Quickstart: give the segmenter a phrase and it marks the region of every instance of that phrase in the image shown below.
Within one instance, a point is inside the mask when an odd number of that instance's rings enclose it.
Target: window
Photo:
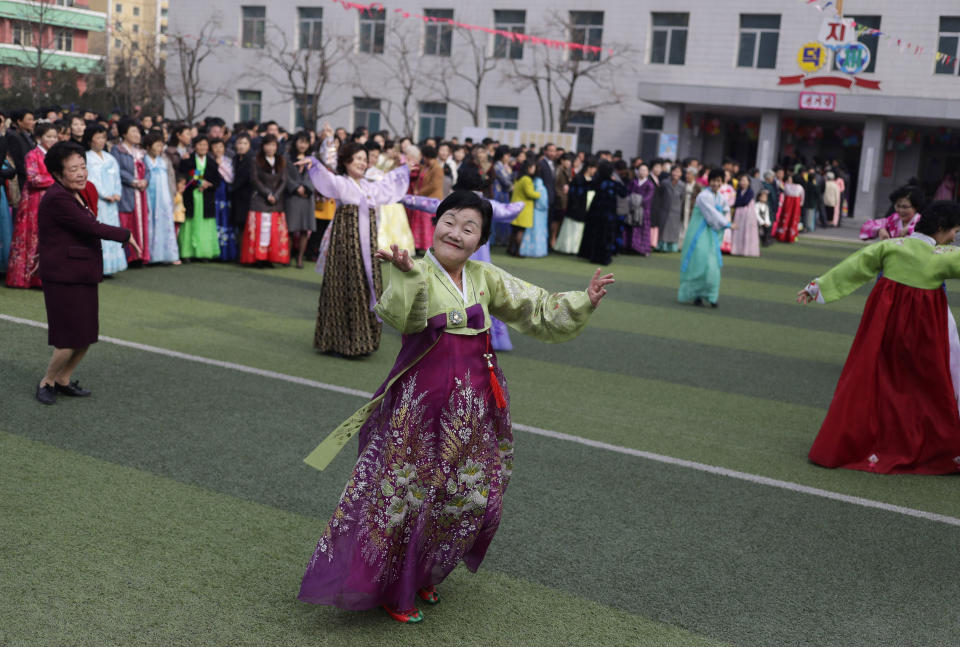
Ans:
[[[518,126],[518,107],[494,106],[487,106],[487,127],[493,129],[517,130]]]
[[[115,9],[116,13],[122,13],[122,4],[118,3],[115,5]]]
[[[138,50],[139,50],[139,43],[137,42],[132,42],[131,45],[131,49],[135,51]]]
[[[161,24],[160,29],[160,33],[164,35],[168,34],[167,33],[167,28],[168,28],[166,24]]]
[[[372,132],[380,130],[380,123],[381,113],[380,111],[381,101],[374,98],[354,97],[354,129],[365,127]]]
[[[494,10],[494,28],[497,30],[521,34],[525,34],[525,10]],[[523,43],[516,41],[512,41],[501,35],[494,35],[493,58],[520,60],[523,56]]]
[[[56,36],[56,42],[55,49],[62,51],[73,51],[73,30],[62,29],[57,31]]]
[[[688,33],[689,13],[652,13],[652,30],[650,63],[677,65],[685,65],[685,53]]]
[[[139,33],[139,24],[133,24],[132,29],[133,33]]]
[[[119,39],[115,39],[114,42],[114,47],[120,48],[121,46],[122,48],[122,41]]]
[[[573,112],[567,122],[564,132],[576,134],[576,150],[588,153],[592,151],[595,115],[591,112]]]
[[[641,122],[640,156],[645,160],[649,160],[657,157],[659,150],[659,140],[663,125],[663,118],[659,116],[642,116]]]
[[[242,6],[242,33],[241,37],[242,47],[247,48],[265,48],[266,6]]]
[[[424,13],[427,18],[433,18],[439,20],[435,22],[431,21],[425,23],[424,48],[424,55],[451,56],[453,26],[451,22],[453,18],[453,9],[426,9]]]
[[[419,137],[421,140],[431,137],[441,139],[445,137],[446,126],[447,104],[440,102],[420,102],[419,107],[420,116],[419,123]]]
[[[569,37],[572,42],[590,46],[600,47],[602,42],[603,20],[603,12],[570,11],[571,32]],[[600,57],[600,53],[589,52],[573,49],[569,51],[571,60],[597,61]]]
[[[956,59],[958,52],[958,44],[960,44],[960,16],[950,17],[945,16],[940,18],[940,27],[939,40],[937,52],[944,54],[949,57],[949,63],[945,62],[947,58],[936,62],[935,74],[947,74],[951,75],[955,73],[958,67]]]
[[[75,6],[75,0],[56,0],[55,3],[58,6],[62,6],[71,7]]]
[[[238,90],[239,121],[254,121],[260,124],[261,118],[261,91]]]
[[[12,43],[23,46],[31,46],[33,31],[29,23],[16,21],[12,23]]]
[[[140,14],[140,8],[135,6],[133,9],[133,15],[135,16],[139,16]]]
[[[299,93],[294,95],[295,128],[299,130],[307,128],[312,129],[316,128],[316,120],[311,113],[313,109],[313,95]],[[311,121],[315,123],[308,123]]]
[[[359,43],[358,47],[360,52],[374,54],[382,54],[384,50],[386,11],[382,9],[377,10],[368,8],[360,12],[359,17]]]
[[[865,73],[871,73],[875,71],[878,51],[879,36],[865,33],[858,37],[858,41],[866,45],[870,52],[870,62],[863,71]],[[880,30],[881,16],[845,16],[853,19],[858,27],[862,26]],[[838,70],[835,53],[834,58],[833,69]]]
[[[163,18],[167,18],[168,16],[168,8],[166,7],[162,7],[161,10],[161,17]]]
[[[743,67],[763,69],[775,69],[779,37],[780,15],[756,14],[740,14],[740,37],[737,64],[738,67]]]
[[[318,50],[322,49],[322,16],[323,12],[322,8],[316,7],[298,7],[299,31],[299,45],[300,49]]]

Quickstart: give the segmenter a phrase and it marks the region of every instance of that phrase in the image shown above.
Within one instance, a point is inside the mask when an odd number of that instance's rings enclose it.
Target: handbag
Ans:
[[[639,193],[632,193],[627,197],[628,207],[628,211],[625,217],[624,223],[628,226],[634,227],[638,227],[642,226],[644,221],[643,198]]]
[[[18,177],[15,176],[5,182],[5,187],[8,203],[11,209],[15,209],[18,205],[21,199],[21,191]],[[9,156],[3,161],[3,167],[12,169],[16,167]]]

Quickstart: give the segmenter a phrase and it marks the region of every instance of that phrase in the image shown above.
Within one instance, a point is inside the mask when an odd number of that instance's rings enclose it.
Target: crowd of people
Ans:
[[[110,276],[132,265],[217,260],[261,266],[292,263],[299,267],[318,256],[325,230],[336,210],[335,197],[317,191],[301,161],[315,154],[335,172],[338,152],[351,145],[367,159],[359,180],[376,183],[400,165],[408,168],[407,194],[441,201],[457,186],[467,187],[503,204],[522,203],[522,209],[508,222],[496,223],[493,240],[513,256],[541,257],[553,252],[575,254],[597,264],[609,264],[615,255],[680,252],[700,189],[706,187],[711,170],[724,172],[720,189],[738,226],[723,236],[723,252],[754,257],[770,240],[793,241],[799,231],[841,222],[850,179],[839,165],[771,169],[762,176],[757,168],[743,173],[733,159],[713,168],[696,160],[625,159],[620,151],[573,152],[554,145],[509,147],[487,138],[480,142],[427,138],[416,146],[410,137],[393,137],[387,132],[333,130],[286,133],[276,122],[228,124],[215,116],[194,124],[171,123],[158,116],[127,117],[80,112],[68,114],[54,107],[2,114],[0,218],[0,266],[10,287],[37,287],[39,283],[36,249],[36,205],[52,181],[42,158],[56,141],[73,141],[85,147],[90,181],[98,192],[98,220],[132,229],[143,252],[137,254],[104,240],[105,273]],[[432,238],[432,212],[396,202],[376,206],[378,247],[394,242],[423,254]]]

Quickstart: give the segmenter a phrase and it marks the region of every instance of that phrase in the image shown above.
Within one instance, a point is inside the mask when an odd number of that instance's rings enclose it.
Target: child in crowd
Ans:
[[[762,189],[757,197],[755,205],[757,218],[760,229],[760,235],[762,244],[765,248],[771,244],[770,236],[770,232],[772,224],[770,216],[769,195],[768,189]]]

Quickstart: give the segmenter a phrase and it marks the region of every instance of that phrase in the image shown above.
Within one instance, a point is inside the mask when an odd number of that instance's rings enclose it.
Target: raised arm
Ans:
[[[422,260],[412,261],[412,268],[405,272],[392,262],[385,262],[382,266],[384,284],[385,288],[374,310],[383,321],[403,334],[412,334],[422,331],[427,326],[427,311],[429,298],[427,261]],[[404,252],[394,245],[392,252],[378,251],[377,258],[385,260],[388,254],[392,257]],[[409,255],[404,258],[409,262]]]
[[[814,300],[824,303],[832,302],[847,296],[874,278],[882,271],[884,255],[890,243],[877,243],[863,248],[852,254],[820,277],[810,282],[798,297],[803,301],[802,296],[805,291],[811,297],[805,301]]]
[[[102,239],[124,243],[130,238],[131,232],[127,229],[104,224],[91,217],[76,201],[69,197],[58,197],[43,205],[45,212],[49,213],[58,226],[76,232],[93,236]]]
[[[383,180],[369,184],[367,188],[372,196],[377,206],[399,202],[407,192],[409,185],[410,174],[408,165],[403,165],[385,174]],[[442,174],[440,180],[442,184]]]
[[[315,188],[323,196],[351,204],[358,204],[361,196],[359,189],[354,182],[347,177],[336,175],[314,157],[309,157],[308,172]]]
[[[490,292],[489,312],[518,331],[543,341],[554,343],[573,339],[582,331],[594,309],[587,291],[562,292],[552,294],[536,286],[521,280],[492,265],[485,264],[486,279]]]

